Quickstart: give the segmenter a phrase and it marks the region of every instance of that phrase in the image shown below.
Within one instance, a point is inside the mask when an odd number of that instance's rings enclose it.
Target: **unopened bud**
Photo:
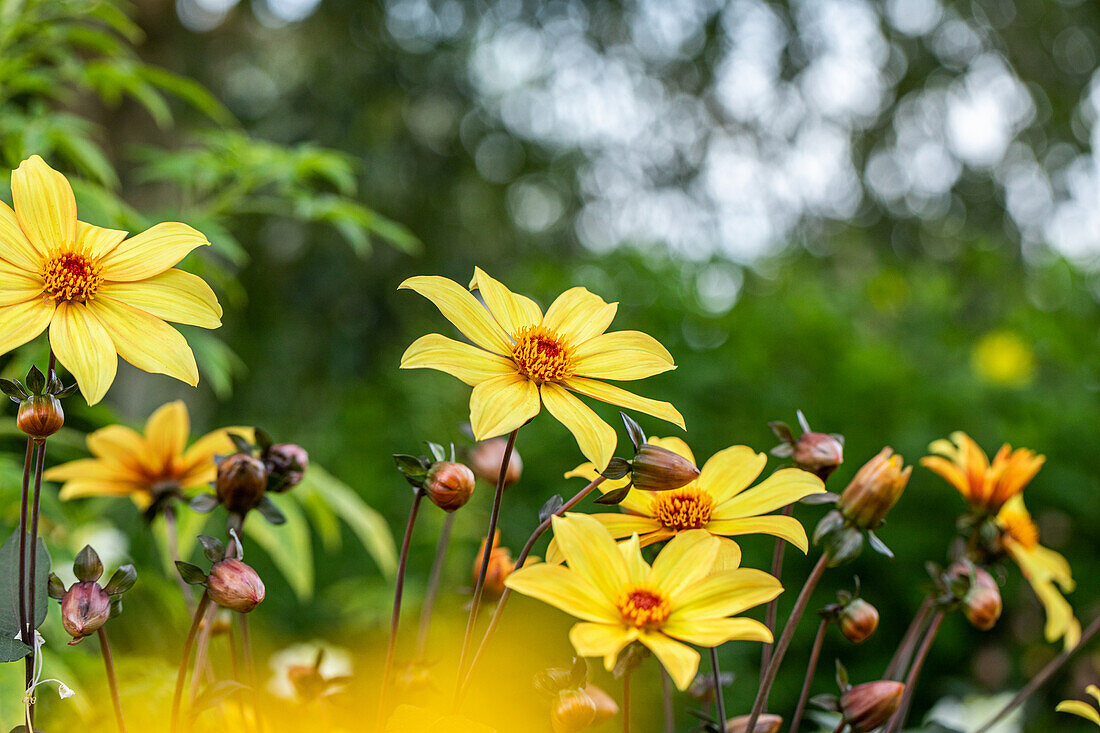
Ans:
[[[991,629],[998,621],[1002,611],[1002,600],[998,585],[992,576],[986,570],[975,566],[972,570],[973,576],[973,581],[968,591],[962,600],[962,608],[965,616],[972,625],[980,630],[986,631]]]
[[[105,624],[110,615],[110,597],[94,580],[74,584],[66,593],[61,601],[62,624],[65,630],[73,639],[72,644],[94,633]]]
[[[300,483],[303,477],[303,472],[308,468],[309,460],[308,453],[299,445],[287,443],[273,445],[263,452],[261,459],[270,475],[275,478],[272,490],[278,492],[285,492]]]
[[[634,487],[646,491],[663,491],[679,489],[699,477],[699,469],[688,460],[673,451],[645,442],[640,448],[631,462],[631,479]]]
[[[37,440],[42,440],[56,433],[64,424],[64,413],[60,402],[54,395],[33,395],[21,401],[18,408],[17,417],[17,426],[21,432]]]
[[[495,486],[498,480],[507,445],[507,439],[498,437],[479,442],[471,450],[469,454],[469,461],[475,475],[484,481]],[[504,487],[508,487],[519,481],[522,474],[523,463],[519,453],[513,448],[504,476]]]
[[[505,589],[505,581],[515,568],[515,564],[507,548],[499,547],[499,531],[495,534],[491,550],[483,587],[485,591],[495,596],[501,595]],[[480,549],[473,566],[473,575],[475,584],[480,571],[487,545],[483,539]]]
[[[759,716],[755,725],[751,733],[778,733],[783,723],[783,718],[779,715],[764,713]],[[727,720],[725,724],[725,733],[750,733],[748,726],[751,716],[747,715],[743,715]]]
[[[236,453],[225,458],[218,464],[215,488],[218,499],[231,514],[243,514],[257,506],[264,497],[267,481],[267,469],[259,459],[244,453]]]
[[[887,446],[859,470],[837,502],[837,507],[848,521],[861,529],[873,529],[878,526],[897,501],[907,484],[912,467],[902,468],[903,458]]]
[[[249,613],[265,598],[265,587],[255,570],[240,560],[230,558],[214,563],[207,579],[207,590],[212,600],[218,605],[240,613]]]
[[[596,705],[588,694],[581,690],[565,690],[559,693],[551,709],[551,722],[554,733],[576,733],[593,725],[596,719],[597,711]]]
[[[429,499],[440,508],[448,512],[453,512],[465,505],[475,490],[475,477],[471,469],[460,463],[441,461],[432,464],[424,481],[423,487]]]
[[[873,605],[861,598],[855,598],[846,604],[838,614],[838,624],[843,635],[850,641],[857,644],[861,643],[870,637],[876,630],[879,622],[879,613]]]
[[[814,474],[824,481],[843,461],[843,444],[835,437],[828,434],[813,432],[804,432],[793,445],[792,461],[796,466]]]
[[[600,688],[589,683],[584,689],[584,691],[592,701],[596,708],[596,714],[593,725],[598,725],[617,716],[620,710],[618,705],[612,697],[606,692]]]
[[[855,686],[844,692],[840,699],[841,712],[844,720],[852,729],[853,733],[866,733],[886,723],[897,710],[905,687],[902,683],[893,681],[876,681]]]

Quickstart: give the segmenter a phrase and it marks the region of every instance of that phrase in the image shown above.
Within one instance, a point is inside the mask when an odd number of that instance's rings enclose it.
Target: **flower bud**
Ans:
[[[74,584],[65,594],[61,602],[62,623],[65,630],[73,639],[72,644],[94,633],[105,624],[110,615],[110,597],[94,580]]]
[[[469,454],[470,465],[476,477],[494,486],[497,482],[507,446],[507,439],[498,437],[478,442],[471,450]],[[513,448],[505,473],[504,486],[508,487],[517,482],[522,474],[523,463],[519,453]]]
[[[861,529],[873,529],[878,526],[900,497],[908,481],[912,466],[902,468],[903,460],[901,456],[893,453],[892,448],[886,447],[859,470],[837,502],[837,507],[849,522]]]
[[[47,438],[57,432],[64,424],[64,413],[60,402],[54,395],[33,395],[21,401],[18,408],[17,417],[17,427],[25,434],[32,438],[40,440]]]
[[[505,589],[505,581],[515,568],[515,564],[507,548],[498,547],[499,539],[499,531],[495,534],[490,554],[484,584],[484,591],[499,597]],[[473,567],[473,576],[475,584],[479,574],[484,556],[486,544],[483,540]]]
[[[589,683],[584,689],[585,692],[595,705],[596,710],[596,714],[593,725],[598,725],[617,716],[620,710],[618,705],[610,695],[600,688]]]
[[[237,559],[230,558],[214,563],[207,579],[207,590],[212,600],[218,605],[240,613],[249,613],[265,598],[265,588],[263,582],[251,567]]]
[[[759,716],[752,732],[751,733],[778,733],[782,725],[783,719],[780,715],[764,713]],[[747,715],[743,715],[727,720],[725,724],[725,733],[750,733],[748,728],[749,721],[751,716]]]
[[[258,505],[264,496],[267,482],[267,470],[260,460],[244,453],[237,453],[224,458],[218,465],[215,486],[218,499],[230,513],[243,514]]]
[[[597,711],[596,704],[586,692],[581,690],[565,690],[559,693],[551,708],[551,722],[554,733],[575,733],[593,725],[596,719]]]
[[[835,437],[828,434],[813,432],[804,432],[793,445],[792,461],[796,466],[814,474],[824,481],[843,461],[843,444]]]
[[[974,627],[984,631],[990,630],[998,621],[1002,611],[1002,600],[998,585],[992,576],[985,570],[979,567],[973,567],[973,581],[968,591],[962,600],[962,606],[965,617]]]
[[[303,472],[308,468],[309,460],[308,453],[299,445],[288,443],[271,445],[263,454],[261,458],[269,474],[277,479],[272,490],[278,492],[284,492],[300,483],[303,477]]]
[[[879,622],[879,613],[873,605],[861,598],[855,598],[846,604],[838,615],[838,624],[843,635],[851,642],[857,644],[861,643],[870,637],[876,630]]]
[[[897,710],[905,687],[902,683],[893,681],[876,681],[855,686],[844,692],[840,699],[840,706],[843,719],[852,729],[854,733],[866,733],[886,723]]]
[[[681,488],[697,478],[700,470],[688,460],[670,450],[646,442],[640,448],[632,461],[631,480],[636,488],[646,491],[663,491]]]
[[[453,512],[465,505],[475,490],[475,477],[473,471],[463,464],[444,461],[433,463],[424,481],[423,487],[429,499],[440,508],[448,512]]]

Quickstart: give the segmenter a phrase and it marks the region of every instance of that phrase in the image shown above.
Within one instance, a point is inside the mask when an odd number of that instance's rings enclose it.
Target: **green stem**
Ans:
[[[664,733],[675,733],[675,712],[672,691],[672,685],[670,677],[664,667],[660,665],[662,695],[664,718]]]
[[[120,733],[125,733],[126,729],[119,692],[117,684],[112,654],[105,627],[100,627],[97,633],[105,666],[106,676],[112,699],[118,729]]]
[[[259,692],[256,683],[256,677],[253,663],[252,648],[247,614],[237,614],[240,628],[242,656],[245,670],[246,682],[251,691],[255,720],[256,729],[261,733],[265,730],[263,711],[260,702]]]
[[[195,609],[195,600],[192,587],[188,584],[178,572],[174,572],[176,562],[181,559],[179,555],[176,515],[174,506],[167,504],[163,511],[163,515],[165,523],[167,548],[172,562],[173,574],[179,586],[189,612],[193,613]]]
[[[781,577],[786,541],[777,537],[774,547],[771,570],[771,575],[777,579]],[[766,609],[766,617],[765,624],[773,634],[776,628],[778,609],[778,597],[769,602]],[[762,647],[761,674],[767,669],[770,663],[772,652],[772,644],[764,644]],[[783,507],[782,514],[785,516],[791,516],[793,512],[793,503]]]
[[[417,658],[422,659],[426,650],[434,607],[437,598],[447,551],[456,513],[452,511],[446,515],[437,544],[437,548],[430,574],[424,601],[422,606],[417,645]]]
[[[23,473],[19,530],[20,535],[19,542],[18,601],[19,626],[21,641],[32,649],[31,653],[25,658],[25,681],[24,690],[30,696],[34,673],[34,645],[30,629],[33,612],[28,613],[27,602],[27,562],[26,558],[28,529],[28,510],[30,491],[30,481],[35,445],[33,439],[28,437]],[[27,702],[27,717],[31,716],[31,703]]]
[[[630,729],[631,683],[632,670],[627,670],[623,676],[623,694],[622,703],[623,725],[623,733],[630,733]]]
[[[177,674],[171,711],[170,730],[174,733],[178,730],[180,705],[188,666],[193,646],[203,618],[211,602],[209,592],[204,592],[198,604],[186,639]]]
[[[807,704],[818,664],[828,623],[828,619],[823,619],[820,624],[811,652],[801,693],[793,716],[789,733],[797,733]]]
[[[909,665],[914,649],[918,641],[920,633],[935,600],[931,597],[926,597],[913,619],[902,640],[894,654],[884,674],[883,679],[900,681]]]
[[[715,689],[715,706],[719,728],[720,730],[724,730],[727,718],[724,697],[717,647],[711,647],[710,653],[712,668],[713,682]]]
[[[886,733],[895,733],[900,730],[904,724],[908,711],[922,667],[945,615],[945,611],[939,609],[933,617],[926,632],[910,668],[905,683],[905,688],[898,708]]]

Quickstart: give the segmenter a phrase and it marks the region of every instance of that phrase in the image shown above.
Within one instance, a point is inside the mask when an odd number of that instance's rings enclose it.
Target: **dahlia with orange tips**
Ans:
[[[422,276],[406,279],[398,289],[412,289],[427,298],[473,343],[468,344],[434,333],[415,340],[402,356],[401,368],[428,368],[446,372],[473,387],[470,403],[472,429],[478,441],[512,432],[539,413],[543,406],[574,435],[584,456],[604,468],[613,456],[617,441],[615,430],[579,399],[579,395],[649,414],[684,428],[683,418],[671,404],[642,397],[599,380],[638,380],[676,368],[669,352],[652,337],[637,331],[606,332],[617,311],[617,303],[608,303],[581,286],[562,293],[544,313],[531,299],[516,294],[477,267],[469,290],[479,290],[485,306],[460,284],[440,276]]]
[[[12,350],[49,329],[49,341],[58,361],[72,373],[89,404],[98,403],[114,381],[119,356],[143,371],[166,374],[194,386],[200,379],[194,357],[184,337],[165,321],[210,328],[219,328],[222,311],[212,290],[202,279],[173,267],[195,248],[209,244],[201,233],[182,223],[161,223],[129,239],[126,232],[97,227],[78,220],[74,192],[65,178],[35,154],[10,174],[14,210],[0,200],[0,355]]]
[[[655,655],[680,690],[688,689],[697,671],[701,655],[689,645],[712,647],[734,640],[772,642],[770,630],[757,620],[732,616],[776,598],[783,590],[777,578],[758,570],[739,568],[718,539],[704,530],[681,532],[661,550],[651,566],[643,559],[638,535],[619,545],[601,522],[588,515],[571,513],[552,519],[554,535],[568,566],[540,563],[513,572],[505,582],[510,589],[542,601],[582,620],[571,628],[569,638],[579,656],[603,657],[606,669],[612,669],[621,651],[634,642],[640,642]]]
[[[955,431],[949,438],[934,441],[928,448],[934,454],[920,459],[922,465],[938,474],[955,487],[969,504],[984,514],[995,514],[1007,501],[1021,492],[1042,467],[1045,457],[1025,448],[1013,449],[1007,444],[1003,445],[990,463],[984,451],[963,431]]]

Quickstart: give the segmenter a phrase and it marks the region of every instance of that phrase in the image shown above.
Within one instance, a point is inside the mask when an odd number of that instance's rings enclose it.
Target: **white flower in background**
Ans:
[[[117,567],[129,561],[130,557],[129,553],[130,545],[128,537],[121,531],[107,523],[91,523],[73,530],[69,538],[69,546],[74,554],[86,546],[94,547],[104,567]],[[64,566],[54,569],[67,585],[75,581],[70,568]]]
[[[273,674],[267,685],[268,690],[273,694],[284,699],[304,699],[331,694],[341,689],[343,680],[351,675],[353,667],[351,654],[345,649],[316,640],[310,642],[293,645],[273,654],[268,662]]]
[[[968,733],[978,728],[998,713],[1014,696],[1014,691],[990,696],[971,695],[961,699],[950,697],[939,700],[928,715],[926,721],[960,733]],[[1022,733],[1022,708],[1018,708],[1003,720],[989,729],[987,733]]]

